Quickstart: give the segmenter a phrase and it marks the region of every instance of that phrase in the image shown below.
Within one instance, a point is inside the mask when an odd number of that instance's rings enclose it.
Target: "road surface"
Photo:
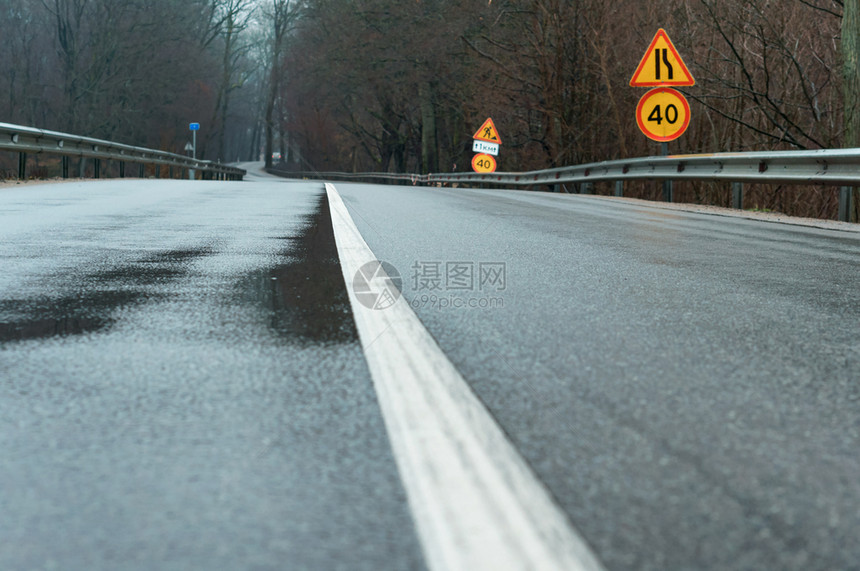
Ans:
[[[439,540],[438,522],[419,500],[428,478],[403,458],[421,447],[408,440],[425,428],[400,421],[386,394],[409,369],[392,365],[394,385],[379,380],[397,347],[381,351],[366,335],[350,271],[344,271],[345,235],[331,204],[339,199],[372,254],[401,279],[396,303],[411,308],[443,363],[426,370],[449,370],[467,389],[466,426],[475,414],[488,423],[475,442],[511,449],[499,482],[521,478],[543,520],[560,519],[551,546],[582,544],[583,568],[630,569],[850,569],[860,560],[860,291],[860,234],[673,211],[599,198],[516,191],[427,188],[275,180],[253,171],[246,182],[102,181],[0,190],[0,504],[0,568],[157,568],[422,569],[470,549]],[[480,512],[469,499],[484,494],[491,510],[499,495],[472,493],[459,497],[467,515]],[[533,569],[563,565],[535,546]],[[396,347],[424,333],[392,325]],[[442,456],[429,472],[443,471],[453,462]],[[389,307],[368,310],[369,317],[394,315]],[[507,531],[518,541],[532,529],[513,527]],[[535,545],[554,532],[535,531]]]

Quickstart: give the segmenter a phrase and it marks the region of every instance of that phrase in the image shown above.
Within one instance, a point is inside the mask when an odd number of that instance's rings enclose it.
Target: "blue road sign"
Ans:
[[[189,128],[191,131],[195,131],[200,129],[200,124],[195,122],[196,123],[190,123]]]

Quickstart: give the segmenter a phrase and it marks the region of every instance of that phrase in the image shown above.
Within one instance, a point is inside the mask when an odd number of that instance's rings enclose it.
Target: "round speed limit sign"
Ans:
[[[497,166],[496,161],[493,156],[486,154],[476,154],[472,160],[472,168],[477,173],[490,173],[495,172]]]
[[[689,124],[691,115],[689,104],[683,95],[674,89],[663,87],[659,87],[648,92],[640,99],[636,112],[638,126],[643,133],[652,140],[663,142],[676,139],[684,133]]]

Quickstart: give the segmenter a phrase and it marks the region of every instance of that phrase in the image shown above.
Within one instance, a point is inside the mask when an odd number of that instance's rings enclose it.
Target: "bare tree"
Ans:
[[[220,160],[226,156],[227,119],[232,93],[243,86],[253,74],[254,67],[246,57],[253,47],[244,34],[248,27],[254,12],[252,0],[213,0],[220,39],[222,43],[221,78],[217,88],[217,95],[210,123],[211,128],[210,135],[214,132],[217,136],[217,156]]]
[[[264,11],[271,25],[270,50],[268,93],[266,101],[264,118],[265,128],[265,166],[271,169],[274,146],[275,130],[280,127],[280,121],[276,121],[275,108],[279,95],[283,74],[283,58],[286,39],[299,12],[300,5],[294,0],[271,0],[271,4]]]
[[[773,146],[785,145],[793,148],[826,147],[838,142],[839,134],[835,128],[834,109],[826,104],[829,91],[839,76],[834,65],[836,59],[834,39],[838,33],[838,20],[829,16],[817,19],[818,29],[810,29],[808,22],[812,8],[800,1],[792,6],[774,5],[764,0],[734,0],[730,6],[726,1],[700,0],[706,23],[718,41],[713,43],[707,56],[707,64],[698,68],[704,73],[703,84],[708,88],[704,94],[694,96],[703,105],[724,119],[739,123],[754,141]],[[740,108],[725,104],[737,99],[746,103]]]

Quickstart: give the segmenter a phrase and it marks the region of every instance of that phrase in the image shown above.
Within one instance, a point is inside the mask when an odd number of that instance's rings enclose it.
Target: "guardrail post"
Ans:
[[[26,170],[27,154],[23,152],[19,153],[18,176],[18,180],[26,180]]]
[[[669,203],[673,202],[673,181],[669,179],[663,180],[663,197],[664,201]],[[668,156],[668,142],[661,142],[661,156]]]
[[[663,181],[663,197],[664,201],[669,203],[673,202],[673,181],[668,179]]]
[[[742,210],[743,208],[743,182],[732,182],[732,208]]]
[[[619,180],[615,182],[615,196],[618,197],[623,197],[624,193],[624,182],[623,180]]]
[[[169,178],[172,179],[174,178],[174,170],[173,165],[170,165],[169,168]]]
[[[62,179],[69,179],[69,168],[70,160],[68,156],[63,156],[61,159]]]
[[[141,179],[145,178],[145,165],[142,163],[140,163],[138,172],[139,174],[138,178],[142,178]]]
[[[125,178],[125,163],[124,161],[120,161],[119,166],[119,174],[120,178]]]
[[[852,187],[844,186],[840,188],[838,207],[838,220],[848,222],[850,222],[850,215],[852,208],[852,199],[853,191]]]
[[[100,178],[101,164],[101,159],[97,158],[93,160],[94,164],[94,176],[95,180]]]
[[[583,182],[581,188],[581,194],[590,195],[594,194],[593,193],[593,183],[591,182]]]

